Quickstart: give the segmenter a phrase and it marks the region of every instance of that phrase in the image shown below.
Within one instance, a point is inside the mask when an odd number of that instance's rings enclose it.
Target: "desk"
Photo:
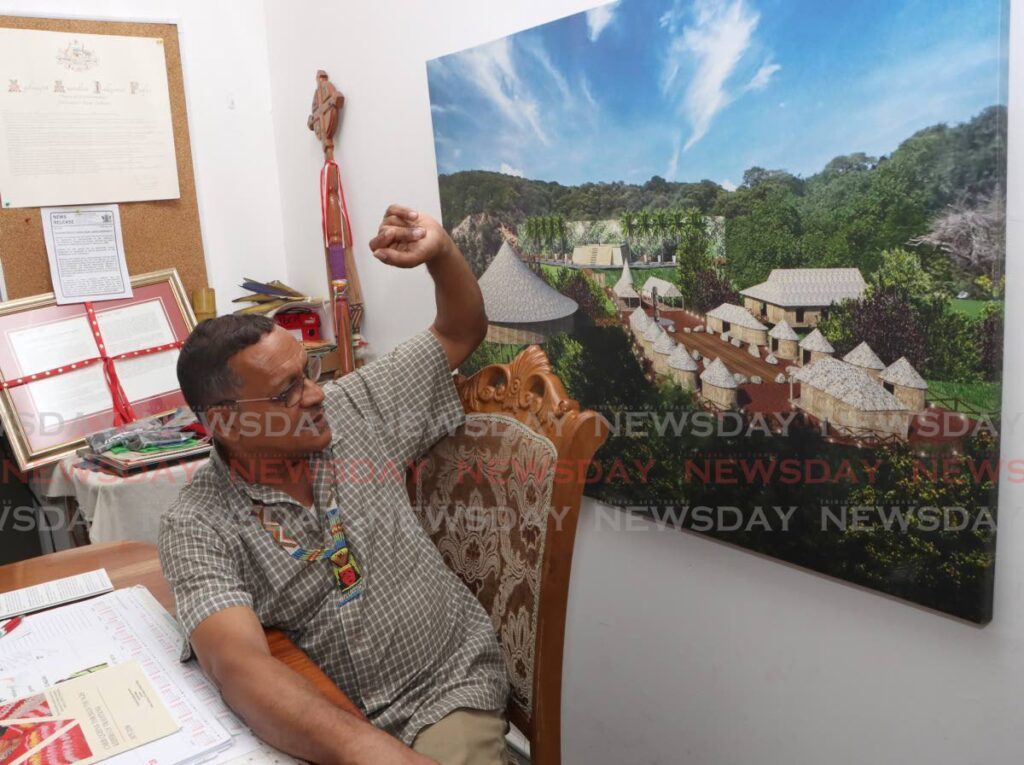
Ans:
[[[160,517],[173,503],[182,489],[208,460],[204,458],[160,467],[150,471],[143,471],[124,477],[85,466],[81,457],[73,456],[39,470],[33,479],[37,495],[49,501],[65,497],[74,499],[82,516],[87,523],[89,540],[94,543],[130,540],[157,543]]]
[[[118,542],[91,545],[50,554],[0,567],[0,593],[100,568],[105,568],[115,589],[140,585],[147,587],[157,600],[171,613],[175,612],[174,600],[169,584],[163,577],[155,545],[137,542]],[[267,640],[274,657],[310,681],[330,701],[341,708],[363,718],[355,704],[280,630],[266,630]]]

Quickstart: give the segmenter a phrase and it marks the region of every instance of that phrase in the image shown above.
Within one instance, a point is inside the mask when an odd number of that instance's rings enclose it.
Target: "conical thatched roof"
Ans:
[[[874,370],[882,370],[886,367],[866,342],[862,342],[842,358],[849,363],[862,368]]]
[[[660,324],[652,319],[648,327],[644,333],[644,340],[651,342],[657,342],[660,337],[665,333]]]
[[[529,323],[555,320],[569,316],[577,310],[578,305],[575,301],[553,289],[530,269],[516,254],[506,241],[479,280],[479,285],[483,295],[487,316],[490,321],[504,323]]]
[[[718,357],[710,363],[700,375],[702,382],[721,388],[732,389],[738,386],[732,374],[720,359]]]
[[[786,320],[782,320],[775,325],[767,334],[771,337],[780,340],[787,340],[798,341],[799,337]]]
[[[898,360],[881,372],[880,379],[891,384],[915,389],[928,390],[928,384],[919,374],[905,357],[900,357]]]
[[[698,368],[697,364],[682,344],[678,344],[672,351],[667,362],[669,368],[684,371],[695,372]]]
[[[629,315],[629,322],[634,331],[643,331],[652,320],[647,314],[642,307],[638,307]]]
[[[812,332],[799,342],[799,347],[805,350],[826,353],[834,353],[834,348],[818,329],[814,329]]]
[[[625,299],[639,299],[640,297],[635,288],[630,270],[628,261],[624,261],[622,274],[619,279],[611,290],[620,298]]]
[[[663,332],[654,344],[653,352],[666,355],[671,354],[675,346],[675,342],[667,332]]]

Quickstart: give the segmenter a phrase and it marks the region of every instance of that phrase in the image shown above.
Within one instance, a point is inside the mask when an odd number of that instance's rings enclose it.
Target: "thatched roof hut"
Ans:
[[[867,342],[862,342],[843,357],[844,361],[865,370],[869,374],[877,379],[879,374],[885,367],[885,365],[870,347]]]
[[[579,307],[575,301],[553,289],[521,260],[506,241],[479,281],[489,322],[487,339],[492,342],[511,344],[542,343],[555,333],[569,331],[572,327],[572,316]]]
[[[909,431],[910,411],[900,400],[860,367],[825,355],[795,372],[792,380],[801,384],[800,397],[793,404],[821,421],[826,421],[844,434],[859,437],[874,435],[895,435],[905,440]]]
[[[887,391],[891,392],[912,411],[922,411],[926,405],[926,394],[928,387],[927,383],[905,357],[900,357],[897,361],[887,367],[878,376]]]
[[[799,356],[799,337],[786,320],[782,319],[768,333],[771,352],[778,358],[783,358],[795,361]]]
[[[815,329],[799,342],[800,356],[800,365],[807,365],[825,356],[831,356],[834,352],[834,348],[819,330]]]
[[[718,357],[710,363],[700,375],[702,397],[709,402],[719,408],[726,409],[735,408],[737,401],[737,384],[733,375]]]

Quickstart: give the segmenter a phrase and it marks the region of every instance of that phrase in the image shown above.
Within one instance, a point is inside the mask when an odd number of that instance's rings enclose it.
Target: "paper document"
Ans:
[[[52,282],[57,304],[64,304],[129,298],[133,295],[127,267],[118,204],[92,206],[44,208],[40,211]]]
[[[182,665],[179,658],[184,637],[174,619],[143,587],[134,587],[26,617],[22,625],[6,638],[0,639],[0,701],[41,691],[91,669],[137,660],[181,730],[170,735],[109,759],[106,765],[186,765],[202,762],[213,765],[229,755],[234,758],[256,747],[247,728],[224,704],[217,691],[194,661]]]
[[[108,353],[112,356],[172,343],[175,337],[161,300],[155,299],[136,304],[97,312],[97,322]],[[177,349],[154,354],[118,361],[116,365],[120,382],[129,400],[135,402],[179,389],[176,369],[178,354]]]
[[[26,614],[111,591],[113,587],[105,569],[99,569],[94,571],[16,590],[0,594],[0,620],[22,614]]]
[[[6,208],[171,199],[180,197],[163,39],[0,28],[0,168],[0,203]]]
[[[124,663],[87,672],[41,692],[0,706],[0,764],[83,765],[102,760],[172,734],[180,727],[163,704],[138,663],[130,661]]]

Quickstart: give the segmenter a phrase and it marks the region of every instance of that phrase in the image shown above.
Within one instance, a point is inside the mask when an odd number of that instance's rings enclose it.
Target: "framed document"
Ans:
[[[133,297],[97,303],[58,305],[52,293],[0,303],[0,417],[21,471],[59,460],[84,445],[84,437],[102,428],[169,411],[185,404],[176,377],[177,350],[196,324],[177,271],[172,269],[132,277]]]

